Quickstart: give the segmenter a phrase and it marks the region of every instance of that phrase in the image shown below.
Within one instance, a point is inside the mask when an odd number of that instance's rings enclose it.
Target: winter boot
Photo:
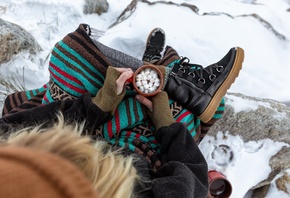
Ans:
[[[220,103],[222,98],[238,76],[241,69],[244,58],[244,49],[237,47],[230,49],[228,53],[218,62],[204,68],[200,65],[190,64],[188,59],[184,58],[173,65],[164,89],[168,93],[168,97],[180,103],[185,108],[193,113],[205,123],[211,119]]]
[[[147,39],[146,48],[142,58],[142,60],[148,62],[152,63],[156,61],[157,60],[161,59],[161,52],[162,52],[165,45],[165,32],[160,28],[154,28],[150,33]]]

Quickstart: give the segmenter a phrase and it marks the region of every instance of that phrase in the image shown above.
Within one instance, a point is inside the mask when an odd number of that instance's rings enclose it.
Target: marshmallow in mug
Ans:
[[[160,77],[159,79],[158,74],[155,70],[148,68],[147,68],[143,70],[136,76],[136,81],[135,83],[139,90],[144,93],[151,93],[158,89],[158,88],[160,85]]]

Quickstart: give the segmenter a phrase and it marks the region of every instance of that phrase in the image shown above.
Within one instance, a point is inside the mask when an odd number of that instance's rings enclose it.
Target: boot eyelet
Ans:
[[[195,74],[193,72],[189,72],[187,75],[187,78],[186,79],[190,81],[193,81],[194,77],[195,79]]]
[[[203,84],[205,84],[205,79],[204,78],[201,78],[197,80]]]
[[[209,76],[209,80],[213,82],[216,78],[216,75],[214,74],[210,75]]]
[[[216,69],[217,72],[221,73],[224,69],[224,67],[222,66],[218,66]]]
[[[195,74],[192,72],[190,72],[189,71],[188,76],[192,76],[192,78],[195,78]]]
[[[185,73],[186,70],[184,69],[186,68],[180,67],[178,70],[184,73]]]

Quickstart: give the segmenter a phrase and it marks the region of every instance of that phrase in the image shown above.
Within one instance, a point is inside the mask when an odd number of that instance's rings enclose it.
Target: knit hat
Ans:
[[[91,184],[80,171],[74,165],[58,156],[48,153],[27,148],[21,148],[9,146],[1,146],[0,149],[0,197],[6,198],[21,198],[25,197],[34,198],[96,198],[97,196]]]

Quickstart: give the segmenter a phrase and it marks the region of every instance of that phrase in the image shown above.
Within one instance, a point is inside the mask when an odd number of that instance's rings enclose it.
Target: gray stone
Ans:
[[[40,46],[31,34],[21,27],[17,25],[1,19],[0,20],[0,64],[3,63],[10,61],[13,56],[13,55],[17,54],[22,51],[26,51],[33,55],[35,54],[42,49]]]
[[[83,8],[84,15],[85,14],[90,14],[97,13],[99,15],[103,14],[101,13],[106,13],[108,11],[109,5],[107,1],[105,0],[85,0],[85,4]]]
[[[229,93],[225,96],[226,102],[226,109],[223,118],[218,121],[209,131],[208,135],[215,136],[217,131],[227,131],[231,134],[241,136],[245,142],[250,141],[256,141],[268,138],[274,141],[284,142],[290,145],[290,107],[281,102],[273,100],[260,98],[251,97],[236,93]],[[271,168],[271,172],[265,180],[252,187],[253,191],[252,197],[265,197],[269,188],[270,184],[277,175],[283,175],[282,179],[276,180],[279,185],[278,189],[282,190],[290,195],[290,193],[286,190],[285,186],[289,185],[289,175],[284,174],[290,167],[290,147],[284,146],[276,155],[271,157],[269,164]],[[257,109],[251,108],[247,109],[249,110],[235,111],[236,105],[232,103],[239,100],[241,105],[249,104],[249,106],[255,106],[257,105]]]
[[[215,131],[228,131],[234,135],[238,135],[242,136],[245,141],[255,140],[259,140],[267,138],[277,141],[284,142],[290,144],[290,135],[289,137],[290,129],[290,107],[281,102],[276,101],[274,100],[258,98],[251,97],[240,94],[228,93],[225,98],[226,100],[226,109],[223,118],[216,123],[211,129],[209,134],[213,135]],[[235,111],[233,106],[229,105],[232,99],[228,96],[234,96],[241,99],[246,103],[248,101],[254,103],[258,105],[257,109],[253,110],[236,112]]]
[[[255,198],[265,198],[270,187],[270,185],[265,185],[259,188],[256,188],[253,192],[252,197]]]
[[[194,5],[186,3],[180,3],[182,4],[171,2],[173,1],[159,1],[153,2],[145,0],[132,0],[131,2],[119,16],[115,22],[108,27],[111,28],[124,21],[128,18],[136,11],[137,5],[139,3],[144,3],[148,5],[152,5],[159,4],[169,5],[181,7],[186,7],[193,11],[194,13],[198,13],[199,9],[199,8]]]
[[[279,190],[284,191],[286,193],[290,194],[290,189],[286,187],[290,185],[290,176],[287,172],[283,174],[280,178],[276,180],[276,184]]]

